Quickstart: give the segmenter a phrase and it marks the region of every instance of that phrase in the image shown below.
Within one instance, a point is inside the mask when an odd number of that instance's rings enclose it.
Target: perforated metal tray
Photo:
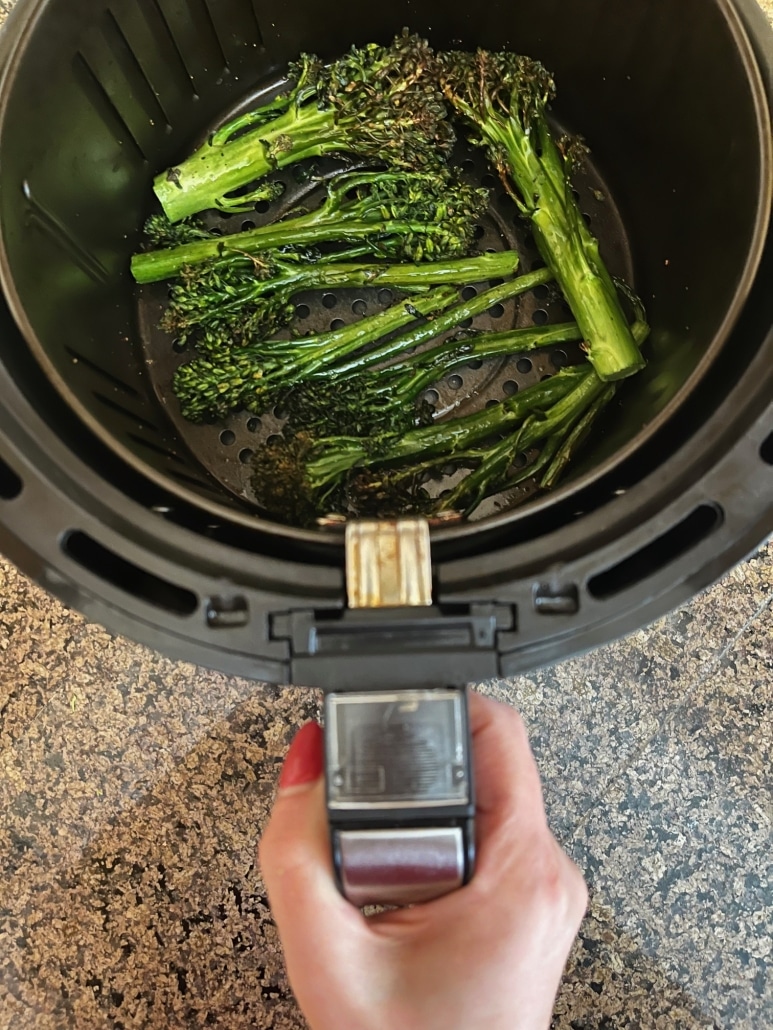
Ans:
[[[183,419],[171,385],[177,368],[195,355],[191,348],[180,344],[158,328],[168,297],[168,285],[160,284],[139,290],[139,316],[145,361],[159,400],[198,461],[222,486],[244,501],[255,503],[251,485],[251,463],[255,450],[282,433],[286,421],[281,410],[275,409],[258,416],[244,411],[216,424],[195,425]],[[424,395],[440,420],[474,412],[547,378],[563,366],[583,360],[579,345],[559,345],[508,358],[479,359],[434,384]],[[480,252],[513,249],[519,253],[522,272],[543,266],[528,227],[488,163],[485,153],[462,142],[457,147],[453,160],[463,181],[489,190],[491,202],[475,231]],[[278,335],[288,337],[292,333],[323,332],[383,310],[405,295],[396,290],[359,288],[298,293],[293,325]],[[591,159],[576,176],[574,184],[584,215],[600,241],[602,253],[613,274],[632,281],[631,254],[622,218],[602,175]],[[227,235],[276,221],[301,203],[311,209],[323,200],[326,180],[348,165],[327,158],[314,164],[314,180],[300,182],[297,169],[289,168],[272,176],[286,185],[284,195],[272,204],[262,201],[251,215],[222,216],[211,212],[204,217],[209,226]],[[571,320],[571,312],[555,287],[543,286],[460,325],[460,329],[495,331]],[[536,489],[535,480],[528,480],[483,502],[472,517],[478,519],[524,502]],[[450,463],[423,487],[432,497],[453,487],[466,472]],[[282,84],[272,83],[239,108],[239,112],[280,91]],[[469,297],[491,285],[484,282],[461,289],[461,297]],[[522,466],[531,456],[519,455],[515,463]]]

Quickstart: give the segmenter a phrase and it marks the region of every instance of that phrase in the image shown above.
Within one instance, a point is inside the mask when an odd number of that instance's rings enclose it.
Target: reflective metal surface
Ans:
[[[425,829],[342,831],[336,835],[341,857],[341,875],[343,891],[348,900],[358,907],[374,904],[404,906],[432,900],[461,887],[464,881],[464,847],[462,830],[457,828]]]
[[[397,521],[359,521],[349,523],[346,528],[346,559],[348,603],[351,608],[425,607],[432,605],[432,575],[429,526],[425,519],[404,519]]]

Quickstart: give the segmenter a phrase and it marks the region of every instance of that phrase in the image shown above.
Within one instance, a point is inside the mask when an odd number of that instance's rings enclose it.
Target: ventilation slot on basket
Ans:
[[[88,101],[102,120],[111,136],[120,143],[125,144],[143,164],[148,162],[145,151],[111,97],[86,59],[82,54],[77,54],[73,62],[74,76]]]
[[[230,65],[240,55],[244,47],[262,48],[263,42],[257,15],[250,0],[220,0],[215,4],[209,4],[209,11],[220,45]]]
[[[109,409],[121,415],[139,427],[153,433],[159,434],[161,432],[156,425],[143,417],[125,407],[114,400],[100,393],[95,392],[94,396],[96,400]]]
[[[141,395],[131,386],[116,376],[69,346],[65,346],[65,350],[72,360],[73,364],[82,366],[117,389],[132,397],[139,398]]]
[[[717,505],[703,504],[663,535],[623,561],[590,579],[588,583],[588,590],[595,598],[606,599],[632,587],[651,576],[695,547],[714,531],[722,523],[723,513]]]
[[[137,55],[127,39],[124,31],[113,12],[108,9],[105,13],[102,23],[102,36],[107,52],[104,56],[107,63],[120,71],[123,81],[116,76],[114,83],[118,96],[122,95],[124,89],[141,108],[152,126],[158,124],[169,124],[166,112]]]
[[[166,17],[157,0],[135,0],[124,5],[111,16],[135,58],[159,105],[163,110],[167,124],[171,124],[171,111],[181,101],[190,100],[195,94],[195,87]]]
[[[190,615],[198,608],[198,598],[194,593],[171,583],[131,563],[81,531],[72,531],[63,538],[62,547],[65,554],[92,574],[140,600],[173,614],[184,616]]]
[[[21,479],[4,460],[0,459],[0,499],[8,501],[16,498],[21,494],[23,487],[23,483]]]
[[[28,180],[23,181],[22,190],[27,202],[30,224],[36,225],[46,233],[53,242],[63,250],[86,275],[99,285],[105,285],[111,276],[102,263],[85,249],[66,225],[37,199]]]
[[[765,462],[769,465],[773,465],[773,432],[763,441],[759,452],[762,459]]]

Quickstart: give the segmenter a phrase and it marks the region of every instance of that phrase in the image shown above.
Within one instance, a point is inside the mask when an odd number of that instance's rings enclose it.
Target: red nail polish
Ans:
[[[284,762],[279,784],[280,789],[285,789],[314,781],[322,774],[324,762],[323,751],[323,730],[316,722],[309,722],[304,725],[295,736]]]

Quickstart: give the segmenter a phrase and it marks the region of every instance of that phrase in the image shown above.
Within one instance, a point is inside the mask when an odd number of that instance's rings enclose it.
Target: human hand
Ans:
[[[454,893],[425,904],[366,917],[343,898],[335,886],[324,796],[322,729],[312,722],[297,735],[286,760],[276,804],[260,845],[260,861],[273,915],[283,944],[289,978],[299,1005],[314,1030],[546,1030],[564,967],[587,905],[587,891],[579,870],[562,851],[548,828],[538,772],[520,716],[509,707],[471,692],[470,707],[477,794],[477,868],[472,882]]]

